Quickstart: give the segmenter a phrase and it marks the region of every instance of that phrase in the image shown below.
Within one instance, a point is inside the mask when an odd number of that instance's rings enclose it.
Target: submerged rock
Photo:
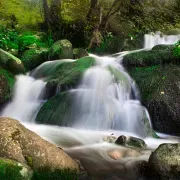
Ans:
[[[1,66],[6,69],[10,71],[11,73],[16,74],[24,73],[25,71],[24,66],[21,60],[9,53],[1,49],[0,50],[0,66]]]
[[[115,144],[121,145],[129,147],[141,148],[145,149],[147,146],[145,142],[141,139],[134,137],[129,136],[131,137],[121,136],[115,141]]]
[[[29,49],[31,50],[26,50],[22,55],[21,59],[25,67],[26,71],[28,71],[32,70],[44,62],[48,60],[48,54],[49,50],[47,49],[38,49],[40,50],[34,49]]]
[[[55,42],[51,48],[49,54],[49,59],[51,60],[66,59],[73,59],[73,51],[71,42],[65,39],[64,40],[60,40]]]
[[[72,171],[79,171],[79,167],[77,163],[73,160],[66,154],[60,149],[54,145],[44,140],[33,132],[27,129],[21,124],[16,120],[9,118],[0,118],[0,133],[1,131],[0,137],[1,141],[0,142],[0,157],[5,158],[11,159],[28,165],[34,170],[39,173],[44,172],[44,173],[58,171],[64,170],[68,169]]]
[[[4,158],[0,158],[0,179],[3,180],[31,180],[32,176],[33,176],[33,172],[31,168],[25,164],[20,163],[16,161]]]
[[[151,155],[149,159],[148,176],[152,178],[152,179],[163,180],[167,179],[170,180],[179,180],[180,178],[180,144],[161,144]]]

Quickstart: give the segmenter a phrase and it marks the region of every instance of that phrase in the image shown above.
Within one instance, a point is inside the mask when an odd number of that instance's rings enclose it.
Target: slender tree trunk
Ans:
[[[47,28],[49,31],[50,25],[50,14],[49,10],[50,12],[48,5],[47,0],[43,0],[43,8],[44,14],[45,28]]]

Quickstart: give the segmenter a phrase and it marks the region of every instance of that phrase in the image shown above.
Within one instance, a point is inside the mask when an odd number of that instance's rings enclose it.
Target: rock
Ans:
[[[117,139],[118,138],[112,135],[111,136],[107,136],[103,138],[103,142],[104,141],[111,143],[115,143],[115,142]]]
[[[0,104],[2,104],[8,101],[10,98],[12,94],[12,91],[15,80],[14,76],[8,71],[3,69],[0,66]]]
[[[12,50],[8,51],[9,53],[16,57],[20,56],[19,55],[19,51],[16,49],[10,49]]]
[[[57,66],[55,71],[51,74],[51,78],[47,81],[47,86],[50,88],[56,88],[57,86],[61,88],[61,91],[67,90],[73,88],[74,88],[79,84],[85,70],[92,66],[93,66],[94,62],[95,62],[94,58],[90,57],[84,57],[74,62],[68,62],[62,63]]]
[[[33,172],[30,167],[25,164],[20,163],[9,159],[1,158],[0,159],[0,179],[3,180],[31,180],[33,173]]]
[[[66,154],[60,149],[54,145],[46,141],[39,136],[34,133],[26,128],[16,120],[9,118],[0,118],[0,157],[5,158],[11,159],[30,166],[31,168],[37,172],[51,172],[56,171],[58,172],[62,170],[63,171],[68,169],[72,171],[79,171],[79,167],[77,163],[73,160]]]
[[[19,59],[11,54],[1,49],[0,50],[0,65],[4,68],[10,71],[11,73],[16,74],[24,73],[25,71],[24,66],[20,59]]]
[[[180,35],[180,29],[170,29],[172,30],[168,30],[163,33],[166,35]]]
[[[151,155],[149,159],[148,177],[149,176],[153,178],[151,179],[158,179],[162,180],[166,179],[171,180],[179,180],[180,178],[180,144],[161,144]]]
[[[147,146],[145,142],[141,139],[134,137],[129,136],[131,137],[121,136],[115,141],[115,144],[121,145],[129,147],[141,148],[145,149]]]
[[[73,55],[74,59],[78,59],[86,56],[89,56],[88,52],[84,49],[82,48],[77,48],[73,49]]]
[[[118,160],[123,158],[136,157],[141,155],[142,154],[138,151],[131,149],[113,149],[115,150],[111,150],[107,152],[108,156],[115,160]]]
[[[161,45],[157,45],[152,48],[152,50],[154,50],[157,51],[155,50],[161,51],[159,50],[173,51],[174,49],[174,45],[169,45],[159,44]]]
[[[73,59],[73,51],[71,42],[65,39],[66,40],[60,40],[54,43],[52,47],[50,48],[49,57],[50,60],[67,59]]]
[[[48,51],[50,50],[46,49],[38,49],[40,50],[34,49],[29,49],[31,50],[26,50],[22,55],[21,59],[23,63],[26,70],[27,71],[33,70],[35,68],[44,62],[48,60]]]
[[[180,60],[178,57],[174,56],[173,51],[165,50],[151,50],[149,51],[144,51],[136,52],[129,54],[125,55],[123,59],[123,65],[128,68],[133,67],[145,67],[157,65],[170,64],[168,63],[179,64]]]
[[[167,134],[175,135],[179,136],[180,135],[179,131],[180,127],[180,85],[179,81],[180,77],[180,67],[176,65],[168,64],[170,65],[159,66],[155,66],[139,68],[133,68],[128,70],[131,76],[135,81],[139,88],[140,92],[142,96],[142,104],[148,109],[151,119],[152,126],[155,131]]]

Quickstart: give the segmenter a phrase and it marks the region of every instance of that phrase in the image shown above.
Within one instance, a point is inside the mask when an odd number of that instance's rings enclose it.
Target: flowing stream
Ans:
[[[125,70],[121,63],[124,55],[131,52],[125,52],[110,56],[101,57],[91,54],[90,56],[94,57],[97,65],[90,68],[85,72],[81,82],[77,88],[69,91],[69,93],[75,93],[75,98],[73,104],[73,110],[72,123],[67,127],[62,127],[46,125],[39,125],[34,122],[36,116],[41,106],[45,102],[44,95],[46,92],[46,79],[60,63],[70,63],[75,60],[60,60],[51,62],[47,62],[41,65],[28,75],[23,75],[17,76],[12,102],[9,103],[1,113],[1,116],[8,116],[20,120],[24,125],[44,138],[62,148],[71,156],[76,159],[80,160],[87,171],[89,176],[104,180],[123,179],[128,180],[141,178],[137,177],[136,168],[139,162],[143,160],[147,161],[152,149],[157,148],[160,143],[176,142],[175,140],[155,139],[147,137],[143,121],[145,119],[150,122],[150,118],[146,108],[142,106],[139,100],[139,93],[134,82]],[[104,138],[111,135],[117,137],[121,135],[130,135],[143,138],[147,144],[149,150],[145,151],[140,151],[119,146],[104,141]],[[150,48],[155,45],[160,44],[171,44],[177,41],[178,36],[161,37],[158,35],[145,35],[145,48]],[[114,152],[118,152],[122,158],[115,159],[110,155]],[[61,90],[58,88],[57,93]]]

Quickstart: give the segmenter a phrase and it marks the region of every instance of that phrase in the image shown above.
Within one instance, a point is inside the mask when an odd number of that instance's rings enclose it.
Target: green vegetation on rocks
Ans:
[[[76,61],[72,62],[67,62],[60,64],[59,64],[54,73],[53,73],[51,77],[48,81],[48,86],[50,87],[54,87],[58,86],[61,87],[61,90],[65,90],[76,87],[79,83],[85,70],[92,66],[95,62],[94,58],[90,57],[84,57]]]
[[[26,50],[22,55],[21,60],[23,63],[26,70],[27,71],[33,70],[35,68],[44,62],[48,60],[48,51],[50,50],[46,49],[38,49],[40,50],[34,49],[29,49],[31,50]]]
[[[74,59],[78,59],[89,55],[87,51],[85,49],[81,48],[76,48],[74,49],[73,50],[73,55]]]
[[[0,50],[0,65],[4,68],[10,71],[11,73],[16,74],[24,73],[25,71],[24,66],[21,60],[9,53],[1,49]]]
[[[14,77],[11,73],[6,70],[5,70],[0,67],[0,104],[4,103],[8,100],[9,100],[12,94],[12,91],[15,80]]]
[[[3,180],[31,180],[33,172],[32,171],[27,165],[23,164],[20,163],[9,159],[1,158],[0,159],[0,179]]]
[[[54,43],[50,49],[49,55],[49,59],[51,60],[66,59],[73,59],[73,51],[71,42],[65,39],[64,40],[60,40]]]

